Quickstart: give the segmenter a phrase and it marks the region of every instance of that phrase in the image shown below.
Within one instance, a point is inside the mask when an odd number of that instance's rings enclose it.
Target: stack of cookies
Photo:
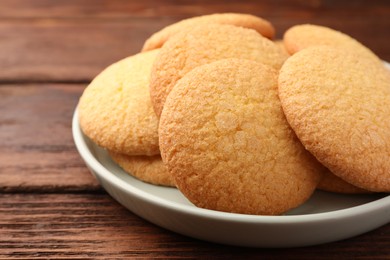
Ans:
[[[228,13],[194,17],[169,26],[154,34],[145,42],[141,53],[124,59],[110,66],[97,76],[85,90],[79,102],[79,119],[82,130],[91,140],[108,151],[113,160],[127,172],[140,180],[157,185],[177,187],[195,206],[214,210],[246,214],[279,215],[304,203],[317,188],[330,192],[351,193],[390,192],[390,74],[376,55],[356,40],[343,33],[325,27],[313,25],[296,25],[285,32],[283,41],[272,41],[275,31],[271,23],[253,15]]]

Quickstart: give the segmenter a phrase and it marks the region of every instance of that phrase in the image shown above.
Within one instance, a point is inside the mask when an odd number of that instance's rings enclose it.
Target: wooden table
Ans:
[[[145,0],[139,1],[111,0],[1,0],[0,5],[0,231],[0,258],[64,258],[185,257],[255,257],[278,258],[283,257],[327,259],[331,258],[390,259],[390,224],[359,236],[343,241],[305,248],[285,249],[253,249],[219,245],[200,241],[167,231],[144,220],[123,208],[102,189],[90,174],[76,151],[71,134],[71,118],[79,97],[85,87],[98,72],[115,61],[138,52],[147,37],[162,27],[187,17],[217,12],[244,12],[258,15],[270,20],[277,29],[277,37],[282,37],[284,31],[292,25],[303,23],[313,23],[329,26],[347,33],[361,41],[385,60],[390,60],[390,1],[323,1],[319,0],[303,1],[236,1],[220,0],[172,1]]]

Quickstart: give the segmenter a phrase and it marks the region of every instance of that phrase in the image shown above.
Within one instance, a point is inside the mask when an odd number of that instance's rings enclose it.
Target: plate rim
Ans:
[[[193,205],[183,205],[149,193],[134,186],[115,175],[102,165],[100,161],[94,156],[88,145],[85,137],[80,127],[78,117],[78,108],[76,105],[72,120],[72,131],[74,142],[79,153],[86,164],[94,170],[94,172],[111,184],[129,194],[149,203],[160,207],[164,207],[170,210],[192,215],[203,218],[240,223],[265,224],[293,224],[312,223],[329,219],[344,219],[368,212],[384,209],[382,207],[390,207],[390,194],[373,201],[352,207],[324,212],[299,215],[281,215],[277,216],[259,215],[255,215],[232,213],[200,208]],[[385,65],[390,69],[390,64],[386,62]]]

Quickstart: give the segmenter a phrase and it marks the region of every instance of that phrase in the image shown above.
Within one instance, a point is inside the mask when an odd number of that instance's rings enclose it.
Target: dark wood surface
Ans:
[[[106,66],[117,60],[138,52],[149,35],[164,26],[187,17],[217,12],[242,12],[255,14],[270,20],[277,28],[277,37],[282,37],[283,31],[295,24],[311,23],[329,26],[349,34],[368,46],[384,60],[390,60],[390,1],[322,1],[318,0],[304,1],[228,1],[224,0],[178,1],[145,0],[141,1],[109,0],[0,0],[0,241],[0,258],[62,258],[187,257],[250,257],[311,259],[316,258],[390,259],[390,224],[367,233],[347,240],[312,247],[288,249],[255,249],[226,246],[209,243],[182,236],[153,225],[128,211],[106,194],[90,174],[76,151],[71,134],[71,118],[79,97],[90,80]]]

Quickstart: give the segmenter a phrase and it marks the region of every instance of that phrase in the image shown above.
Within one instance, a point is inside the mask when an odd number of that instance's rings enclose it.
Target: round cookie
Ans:
[[[111,152],[109,152],[111,157],[124,171],[133,176],[143,181],[151,184],[164,186],[175,187],[174,179],[169,173],[167,169],[163,163],[160,155],[150,156],[128,156],[128,155]]]
[[[219,24],[228,24],[241,27],[253,29],[265,37],[269,38],[273,38],[275,32],[274,28],[270,22],[266,20],[256,16],[248,14],[232,13],[218,13],[214,14],[194,17],[183,20],[168,26],[157,32],[152,35],[144,44],[142,51],[146,51],[154,49],[159,48],[172,36],[180,32],[186,31],[198,25]]]
[[[390,192],[390,76],[383,64],[379,64],[368,57],[357,56],[355,52],[344,49],[324,46],[318,46],[305,49],[290,57],[283,66],[279,75],[279,94],[286,117],[291,126],[305,147],[322,163],[333,173],[347,182],[364,189],[379,192]]]
[[[80,125],[84,133],[92,140],[99,145],[112,151],[132,155],[152,155],[159,154],[158,139],[158,120],[154,112],[151,104],[149,90],[150,74],[152,65],[159,50],[154,50],[126,58],[108,67],[95,78],[85,90],[81,97],[78,105]]]
[[[333,174],[329,171],[325,171],[323,176],[320,182],[317,187],[317,189],[330,192],[349,194],[356,194],[371,193],[371,192],[353,185],[345,181]]]
[[[339,31],[326,27],[317,25],[307,24],[303,24],[301,25],[297,25],[290,28],[285,32],[283,40],[287,50],[291,55],[301,50],[306,48],[315,46],[322,45],[347,48],[351,51],[355,51],[359,55],[370,57],[380,63],[381,63],[380,59],[369,49],[359,42],[353,38]]]
[[[199,207],[221,211],[250,214],[276,215],[298,206],[309,198],[319,182],[323,168],[302,146],[285,119],[277,93],[277,72],[270,67],[254,61],[239,59],[225,59],[196,68],[179,81],[168,97],[160,119],[159,132],[161,154],[164,162],[175,179],[177,186],[190,201]]]
[[[277,39],[279,40],[275,40],[273,41],[278,47],[279,45],[279,47],[286,56],[290,56],[289,52],[287,50],[285,45],[284,44],[283,40]]]
[[[157,116],[159,117],[167,96],[178,80],[191,70],[198,66],[222,59],[231,58],[237,58],[248,59],[258,61],[271,66],[276,69],[279,69],[287,57],[279,47],[271,41],[263,37],[253,30],[230,25],[220,25],[213,24],[205,26],[199,26],[194,29],[187,32],[178,34],[170,38],[162,48],[153,66],[151,80],[150,90],[152,103]]]

